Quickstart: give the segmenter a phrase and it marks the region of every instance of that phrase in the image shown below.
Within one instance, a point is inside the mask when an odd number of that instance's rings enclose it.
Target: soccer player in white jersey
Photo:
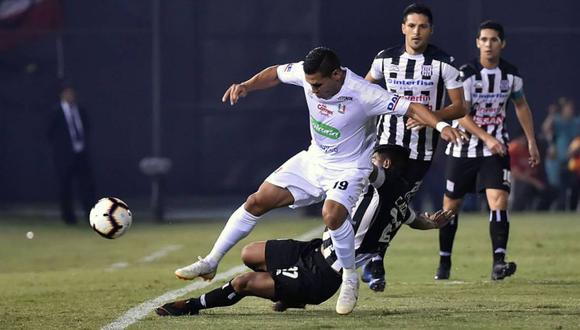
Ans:
[[[226,284],[197,297],[167,303],[154,310],[160,316],[198,315],[201,310],[234,305],[247,296],[254,296],[275,301],[274,310],[282,312],[290,308],[303,308],[307,305],[317,305],[331,298],[341,285],[341,266],[337,261],[331,237],[327,228],[321,238],[306,242],[289,239],[271,240],[251,243],[242,249],[242,260],[253,271],[238,275]],[[422,230],[439,228],[447,223],[453,214],[449,211],[445,212],[441,210],[432,214],[415,213],[410,207],[405,196],[408,190],[407,183],[398,172],[405,166],[408,158],[408,149],[396,145],[380,146],[373,156],[373,163],[377,166],[374,171],[370,193],[382,193],[386,195],[380,205],[365,205],[355,211],[354,224],[356,241],[355,262],[358,267],[378,249],[387,249],[401,226],[405,223],[412,228]],[[380,217],[369,218],[368,208],[379,209]]]
[[[402,96],[407,100],[423,104],[441,120],[452,120],[464,116],[466,110],[463,100],[463,91],[459,71],[453,64],[453,58],[429,42],[433,29],[433,16],[430,9],[423,5],[412,4],[403,11],[401,28],[406,43],[380,51],[373,61],[365,79],[375,83],[384,83],[387,90]],[[429,127],[420,126],[411,118],[394,116],[387,114],[380,117],[377,123],[378,129],[378,145],[395,144],[411,149],[410,159],[403,176],[410,183],[409,200],[413,197],[419,189],[424,177],[430,166],[438,139],[438,132]],[[363,281],[369,282],[369,287],[375,291],[382,291],[385,284],[383,263],[384,253],[381,253],[363,268]],[[446,93],[450,99],[450,104],[445,106]],[[378,278],[372,274],[380,274]]]
[[[480,57],[461,67],[466,102],[470,108],[470,114],[454,122],[453,126],[467,132],[470,136],[469,142],[459,147],[449,145],[446,150],[447,159],[446,174],[446,186],[443,204],[444,209],[453,210],[456,216],[449,224],[440,230],[440,263],[434,279],[448,279],[450,275],[452,247],[458,223],[457,213],[460,209],[464,195],[469,192],[485,192],[490,212],[490,235],[492,243],[493,262],[491,280],[500,280],[513,274],[517,268],[515,263],[505,261],[509,231],[507,208],[510,185],[510,162],[507,147],[509,139],[505,124],[507,103],[511,100],[515,107],[517,117],[527,139],[529,154],[529,165],[533,167],[539,164],[540,158],[535,138],[532,114],[523,92],[523,81],[516,67],[501,58],[501,53],[506,44],[503,26],[496,22],[486,20],[480,26],[476,41]]]
[[[245,82],[231,85],[224,94],[222,101],[229,101],[233,105],[252,91],[274,87],[281,82],[303,87],[309,111],[310,130],[312,139],[310,147],[291,158],[269,176],[254,194],[250,195],[244,204],[232,214],[209,254],[195,263],[174,271],[177,277],[189,280],[199,276],[210,281],[214,276],[219,262],[232,246],[248,235],[262,215],[273,209],[286,206],[301,207],[324,200],[322,215],[325,225],[329,228],[337,258],[343,267],[342,284],[336,308],[338,314],[349,314],[356,304],[358,293],[358,280],[354,262],[354,237],[352,225],[348,220],[353,207],[368,182],[368,177],[371,172],[371,154],[375,140],[375,127],[372,119],[379,114],[388,113],[408,116],[438,129],[446,140],[460,143],[464,136],[447,124],[440,121],[422,105],[410,102],[366,81],[349,70],[340,66],[340,61],[334,52],[326,48],[321,47],[311,50],[303,62],[268,67]]]

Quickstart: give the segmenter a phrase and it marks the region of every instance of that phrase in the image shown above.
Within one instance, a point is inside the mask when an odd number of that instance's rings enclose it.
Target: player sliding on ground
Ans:
[[[260,217],[272,209],[288,206],[293,208],[306,206],[324,200],[322,215],[324,223],[328,228],[337,259],[343,269],[342,284],[336,308],[338,314],[348,314],[355,308],[359,284],[355,267],[354,230],[349,220],[353,207],[367,184],[372,169],[370,157],[375,140],[374,118],[378,115],[388,113],[400,116],[405,115],[440,131],[443,139],[460,145],[464,134],[437,120],[429,110],[420,104],[412,103],[368,82],[348,69],[341,67],[338,57],[330,49],[319,47],[310,51],[303,62],[268,67],[245,82],[231,85],[222,98],[223,103],[229,100],[232,105],[252,91],[274,87],[281,82],[303,87],[309,110],[309,118],[312,141],[307,151],[301,151],[286,162],[266,179],[256,192],[248,197],[245,203],[231,215],[209,254],[191,265],[175,270],[176,276],[182,279],[190,280],[199,276],[210,281],[215,275],[218,263],[233,246],[251,232]]]
[[[197,315],[199,310],[234,305],[246,296],[255,296],[275,301],[274,310],[283,311],[289,308],[304,308],[306,304],[319,304],[327,300],[335,294],[341,284],[341,267],[328,228],[324,231],[322,239],[316,239],[306,242],[291,240],[273,240],[252,243],[244,247],[242,254],[242,261],[254,271],[239,275],[223,286],[215,289],[197,298],[177,301],[163,305],[155,310],[159,316]],[[354,221],[356,250],[355,255],[357,267],[364,263],[375,254],[377,250],[386,250],[388,246],[403,223],[417,229],[435,229],[445,225],[452,216],[452,211],[439,211],[430,215],[416,215],[409,207],[406,195],[408,184],[401,176],[401,169],[405,167],[408,160],[409,151],[402,146],[383,146],[373,155],[373,162],[380,167],[372,175],[373,193],[384,194],[380,205],[376,205],[380,210],[376,217],[371,213],[365,212],[366,207],[355,209],[354,213],[358,215],[357,209],[370,216],[355,216]],[[359,205],[364,204],[365,198],[361,198]]]

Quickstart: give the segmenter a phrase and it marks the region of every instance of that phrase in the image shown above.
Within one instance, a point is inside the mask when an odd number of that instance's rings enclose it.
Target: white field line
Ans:
[[[139,260],[139,262],[146,263],[151,262],[166,256],[168,254],[174,251],[180,250],[183,246],[181,245],[168,245],[153,253]]]
[[[146,263],[154,261],[161,258],[174,251],[181,249],[184,246],[180,245],[168,245],[153,253],[140,259],[138,262],[142,263]],[[110,272],[127,267],[131,264],[127,262],[118,262],[110,265],[109,267],[105,268],[105,271]]]
[[[157,307],[167,302],[175,299],[195,290],[203,288],[218,281],[227,279],[248,269],[245,265],[238,265],[238,266],[231,268],[224,272],[216,274],[212,282],[198,281],[192,283],[182,288],[167,292],[159,297],[146,301],[132,308],[111,323],[103,327],[102,330],[124,329],[143,318]],[[299,240],[306,240],[321,236],[323,227],[318,227],[296,238]]]
[[[129,266],[129,263],[127,262],[118,262],[111,264],[109,267],[105,268],[105,271],[109,272],[116,271],[114,270],[125,268]]]

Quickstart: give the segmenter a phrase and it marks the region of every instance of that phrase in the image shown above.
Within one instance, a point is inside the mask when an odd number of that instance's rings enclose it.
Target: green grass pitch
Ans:
[[[386,328],[435,329],[471,328],[476,329],[568,329],[580,327],[580,216],[576,214],[518,214],[511,217],[511,235],[508,258],[518,263],[518,272],[512,277],[496,283],[490,281],[491,259],[487,214],[462,215],[456,241],[451,281],[434,282],[433,277],[438,261],[437,232],[402,228],[389,250],[386,261],[388,286],[384,293],[374,293],[362,285],[358,304],[352,315],[340,316],[334,313],[335,297],[320,306],[308,306],[305,311],[292,310],[285,313],[271,312],[271,302],[248,297],[233,307],[203,311],[200,316],[162,318],[150,313],[128,327],[134,329],[296,329],[315,328],[382,329]],[[109,324],[139,304],[192,283],[177,280],[172,274],[175,268],[192,262],[196,256],[207,253],[223,225],[222,221],[157,225],[135,221],[132,228],[125,236],[115,240],[107,240],[97,236],[86,224],[72,229],[54,221],[46,223],[24,219],[0,219],[0,329],[98,329]],[[274,238],[296,237],[322,224],[320,219],[280,219],[266,218],[258,225],[253,233],[226,256],[217,271],[225,271],[240,264],[239,253],[245,242]],[[220,281],[185,296],[196,296],[225,282]],[[34,239],[25,238],[28,231],[34,232]],[[154,254],[168,248],[166,255]]]

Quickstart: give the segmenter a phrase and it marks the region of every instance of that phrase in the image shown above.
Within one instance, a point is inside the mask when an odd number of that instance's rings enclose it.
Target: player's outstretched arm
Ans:
[[[454,214],[454,212],[450,210],[444,211],[445,210],[440,210],[432,214],[426,213],[417,215],[414,221],[408,225],[412,228],[422,230],[435,229],[442,228],[450,221]]]
[[[277,65],[266,68],[258,73],[248,80],[238,84],[232,84],[225,92],[222,98],[222,102],[226,102],[229,99],[231,106],[238,102],[239,98],[244,97],[251,91],[265,89],[273,87],[280,83],[277,73]]]
[[[439,121],[437,117],[430,111],[424,106],[418,103],[411,103],[407,111],[406,115],[411,118],[426,125],[436,129],[441,133],[441,137],[448,142],[458,145],[462,145],[463,141],[467,139],[467,135],[459,130],[453,128],[448,124],[442,121]]]
[[[525,98],[525,96],[521,96],[520,98],[513,100],[514,105],[516,109],[516,114],[522,128],[527,139],[528,144],[528,148],[530,156],[529,161],[530,166],[534,167],[540,164],[540,157],[535,137],[533,121],[533,116],[531,112],[530,108]]]
[[[459,119],[467,114],[467,108],[466,104],[464,100],[463,92],[463,88],[461,86],[460,88],[450,89],[447,90],[449,98],[451,102],[448,106],[438,111],[434,112],[435,116],[440,120],[446,121],[450,120]],[[424,127],[424,125],[416,120],[411,119],[407,121],[406,126],[407,129],[420,129]]]

